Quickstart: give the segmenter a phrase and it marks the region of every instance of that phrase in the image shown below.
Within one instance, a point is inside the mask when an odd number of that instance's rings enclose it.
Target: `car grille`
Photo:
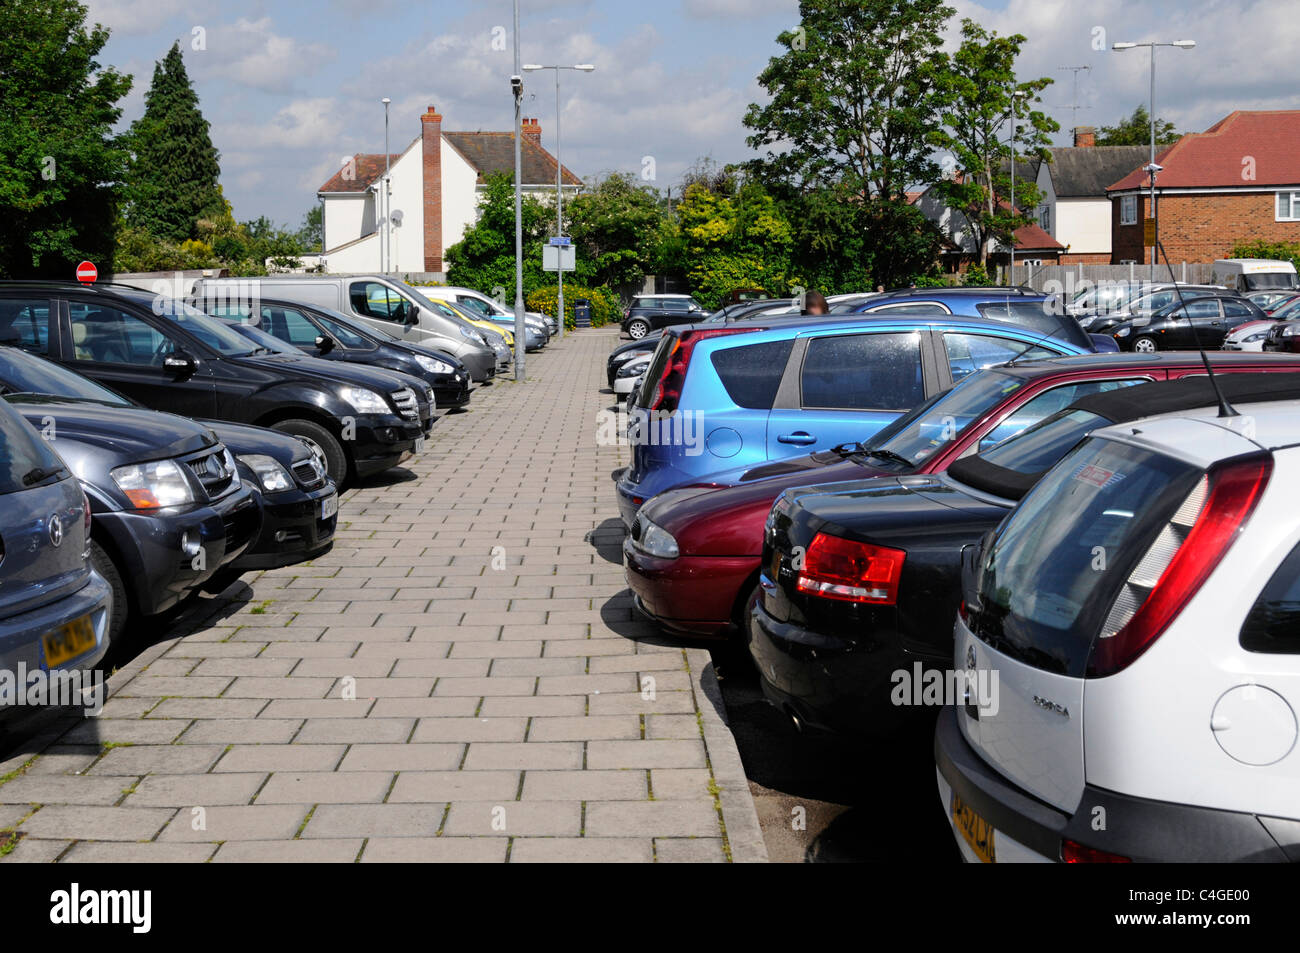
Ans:
[[[292,472],[295,479],[302,488],[309,490],[317,488],[326,482],[326,473],[315,458],[310,458],[292,463]]]
[[[225,448],[219,444],[215,451],[184,461],[186,465],[203,486],[208,496],[213,499],[223,496],[240,484],[237,469],[228,465]]]
[[[418,420],[418,406],[416,396],[410,388],[404,387],[391,393],[391,397],[396,405],[400,416],[407,419]]]

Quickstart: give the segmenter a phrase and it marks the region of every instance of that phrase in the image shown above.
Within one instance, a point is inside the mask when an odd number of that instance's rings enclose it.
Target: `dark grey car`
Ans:
[[[0,691],[0,716],[15,709],[16,691],[27,684],[21,673],[88,668],[98,663],[108,647],[112,595],[104,579],[92,568],[87,551],[91,512],[78,481],[66,464],[14,410],[0,403],[0,670],[8,675],[6,691]]]

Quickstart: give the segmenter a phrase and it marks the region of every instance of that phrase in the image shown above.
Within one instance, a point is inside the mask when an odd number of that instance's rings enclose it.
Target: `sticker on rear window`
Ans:
[[[1073,479],[1090,484],[1103,489],[1112,486],[1125,478],[1124,474],[1092,464],[1086,464],[1077,468],[1072,475]]]

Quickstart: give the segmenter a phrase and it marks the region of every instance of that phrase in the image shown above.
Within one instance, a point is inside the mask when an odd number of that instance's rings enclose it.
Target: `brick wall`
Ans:
[[[436,112],[436,107],[430,106],[427,112],[421,116],[422,140],[422,177],[424,269],[429,272],[439,272],[443,271],[442,221],[441,128],[442,116]]]
[[[1108,265],[1112,263],[1112,256],[1107,253],[1086,253],[1074,254],[1066,253],[1061,256],[1060,260],[1060,264],[1064,265],[1079,264],[1103,264]]]
[[[1257,193],[1176,195],[1156,195],[1159,218],[1159,237],[1170,262],[1186,261],[1203,262],[1229,257],[1237,241],[1300,242],[1300,222],[1275,222],[1275,192]],[[1138,203],[1137,224],[1120,226],[1120,199],[1112,199],[1112,263],[1130,259],[1140,262],[1149,257],[1149,250],[1144,251],[1142,222],[1147,212],[1148,196],[1142,195]]]

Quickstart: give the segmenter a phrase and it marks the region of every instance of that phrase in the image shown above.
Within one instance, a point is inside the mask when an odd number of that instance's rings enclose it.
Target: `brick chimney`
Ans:
[[[434,106],[430,106],[425,114],[421,116],[422,139],[423,245],[424,271],[440,273],[443,269],[442,225],[441,127],[442,117]]]
[[[522,120],[522,133],[524,138],[540,146],[541,144],[541,129],[539,120],[536,118]]]
[[[1075,127],[1073,131],[1075,147],[1086,147],[1088,148],[1096,146],[1096,132],[1095,127],[1087,126]]]

